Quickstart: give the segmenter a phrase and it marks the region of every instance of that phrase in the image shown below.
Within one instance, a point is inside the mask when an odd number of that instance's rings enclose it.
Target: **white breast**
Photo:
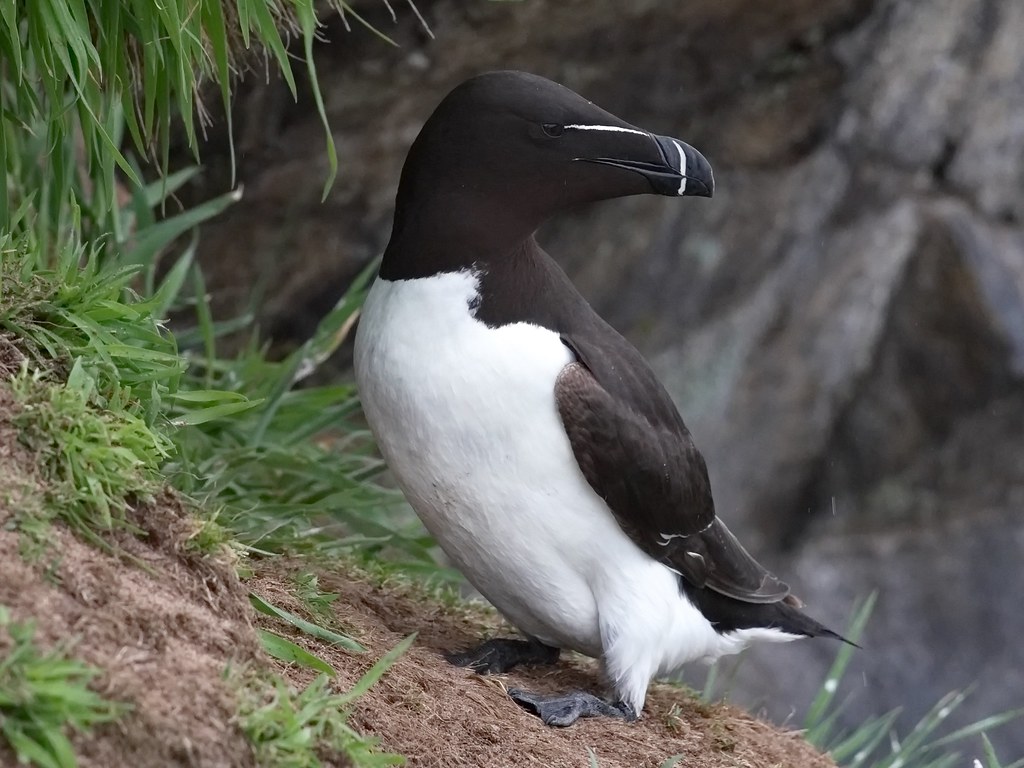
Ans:
[[[477,279],[464,271],[415,280],[375,282],[365,304],[356,345],[356,372],[364,409],[386,459],[413,507],[453,562],[482,593],[523,630],[563,645],[568,639],[561,631],[580,635],[591,652],[600,650],[594,601],[580,567],[563,543],[590,527],[574,507],[565,508],[565,496],[588,496],[577,472],[565,477],[570,448],[558,421],[553,394],[556,375],[573,358],[556,334],[533,325],[519,324],[493,329],[473,318],[468,305],[477,295]],[[550,598],[553,585],[565,598],[556,606]]]
[[[644,554],[628,538],[579,470],[557,413],[553,390],[557,374],[574,358],[555,332],[523,322],[492,329],[475,319],[469,305],[478,297],[478,279],[469,270],[419,279],[375,282],[366,300],[355,345],[355,369],[364,410],[384,456],[415,511],[449,557],[474,586],[522,631],[548,644],[605,657],[608,672],[622,692],[641,704],[650,675],[672,671],[686,661],[737,650],[745,644],[718,635],[700,613],[680,595],[676,575]]]

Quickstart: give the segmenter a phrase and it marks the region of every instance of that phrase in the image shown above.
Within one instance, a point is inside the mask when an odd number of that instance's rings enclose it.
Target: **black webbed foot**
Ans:
[[[545,665],[557,663],[560,653],[560,649],[547,646],[535,640],[492,639],[464,652],[445,653],[445,658],[454,665],[469,668],[480,674],[503,673],[519,665]]]
[[[564,727],[571,725],[582,717],[606,716],[631,721],[636,720],[638,715],[632,707],[624,702],[609,703],[589,693],[578,691],[555,695],[531,693],[517,689],[509,689],[508,694],[514,701],[525,709],[539,716],[546,725]]]

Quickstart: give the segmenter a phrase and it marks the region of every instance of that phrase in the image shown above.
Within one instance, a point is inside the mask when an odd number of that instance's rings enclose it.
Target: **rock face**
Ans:
[[[235,114],[246,200],[203,233],[202,255],[222,306],[241,308],[260,286],[262,326],[281,340],[307,334],[360,267],[382,250],[389,233],[391,204],[405,150],[437,100],[462,78],[490,68],[523,68],[557,79],[638,125],[684,138],[702,150],[715,166],[718,192],[711,202],[637,198],[600,205],[550,223],[541,238],[599,310],[647,354],[671,390],[708,460],[719,512],[763,560],[790,581],[818,617],[842,629],[856,597],[878,590],[878,606],[849,679],[853,696],[846,723],[902,704],[906,726],[949,690],[978,684],[954,724],[1024,703],[1024,622],[1024,281],[1024,3],[1001,0],[802,0],[784,3],[698,0],[669,4],[602,0],[497,4],[442,1],[420,6],[439,39],[430,43],[409,15],[397,27],[401,49],[387,48],[367,34],[331,27],[318,64],[343,167],[326,204],[318,203],[326,159],[311,99],[291,105],[280,83],[251,88]],[[807,705],[836,649],[825,643],[804,643],[754,654],[739,672],[731,698],[764,706],[779,719]],[[1024,754],[1024,727],[1009,728],[993,737],[1006,759]],[[215,169],[206,179],[210,191],[222,191],[225,180]],[[391,21],[371,5],[364,10],[379,25]]]

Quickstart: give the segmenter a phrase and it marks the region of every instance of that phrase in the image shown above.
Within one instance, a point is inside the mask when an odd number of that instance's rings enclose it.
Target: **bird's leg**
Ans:
[[[464,652],[445,653],[445,658],[453,665],[470,668],[481,674],[503,673],[518,665],[547,665],[557,663],[561,650],[543,644],[536,640],[492,639]]]
[[[631,705],[621,701],[610,703],[589,693],[580,691],[552,695],[531,693],[517,689],[509,689],[508,694],[514,701],[525,709],[539,716],[546,725],[564,727],[571,725],[582,717],[604,716],[633,721],[637,719],[638,715]]]

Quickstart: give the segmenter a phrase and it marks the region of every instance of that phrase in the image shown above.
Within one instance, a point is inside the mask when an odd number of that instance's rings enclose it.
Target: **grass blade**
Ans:
[[[930,743],[929,749],[941,747],[977,735],[982,735],[1014,720],[1024,717],[1024,708],[1019,708],[985,718],[955,731]]]
[[[350,690],[340,696],[341,700],[347,702],[353,701],[366,693],[411,646],[415,640],[417,633],[413,633],[400,642],[377,661]]]
[[[222,419],[226,419],[259,407],[264,402],[260,400],[246,400],[238,402],[229,402],[189,411],[183,415],[174,417],[171,421],[172,426],[179,427],[195,426]]]
[[[328,629],[303,619],[297,615],[272,604],[254,593],[249,593],[250,602],[256,610],[263,614],[280,619],[311,636],[350,651],[362,653],[367,649],[351,638]]]
[[[804,720],[804,728],[809,731],[814,731],[815,725],[823,720],[838,689],[838,683],[842,678],[853,654],[854,648],[844,643],[840,647],[824,682],[810,707]],[[861,636],[874,607],[878,594],[873,591],[856,612],[846,635],[852,642],[859,642]],[[825,745],[817,744],[821,749]]]
[[[333,677],[336,676],[336,671],[327,662],[283,637],[267,630],[259,629],[257,631],[264,649],[272,657],[287,663],[295,663]]]

